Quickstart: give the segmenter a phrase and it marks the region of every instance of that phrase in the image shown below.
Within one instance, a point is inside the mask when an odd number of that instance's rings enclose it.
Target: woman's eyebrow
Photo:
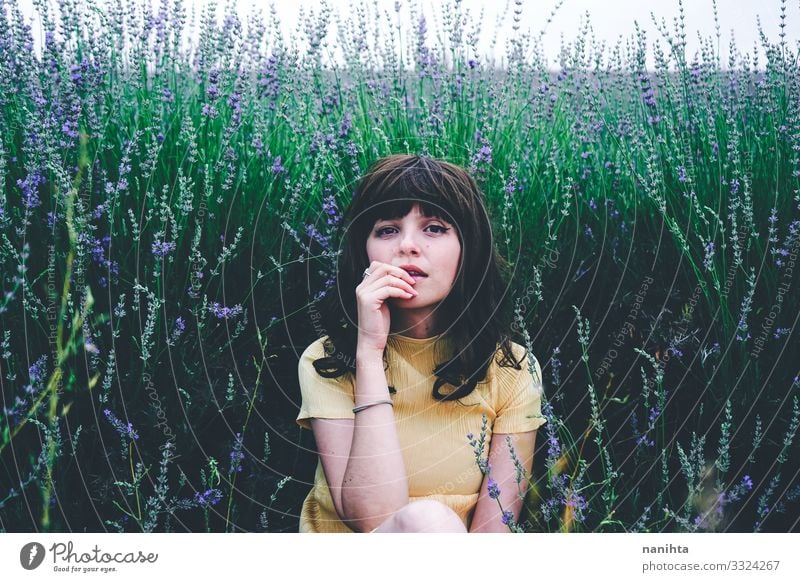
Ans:
[[[437,220],[443,222],[450,222],[445,219],[441,217],[437,216],[423,216],[417,220],[419,222],[423,222],[431,220]],[[397,217],[395,218],[391,218],[377,219],[375,223],[388,222],[400,221],[405,217]]]

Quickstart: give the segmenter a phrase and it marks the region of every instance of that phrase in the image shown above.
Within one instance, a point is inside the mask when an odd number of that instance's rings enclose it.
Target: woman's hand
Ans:
[[[416,281],[405,270],[377,261],[373,261],[368,268],[370,273],[356,288],[358,319],[358,341],[357,350],[373,350],[382,354],[385,347],[390,328],[390,312],[386,300],[392,298],[396,298],[401,301],[407,301],[418,294],[413,287]]]

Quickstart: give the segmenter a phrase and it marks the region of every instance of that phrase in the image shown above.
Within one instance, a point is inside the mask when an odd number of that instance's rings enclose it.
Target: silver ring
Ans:
[[[371,274],[368,269],[369,268],[366,268],[363,273],[362,278],[365,278],[371,275]]]

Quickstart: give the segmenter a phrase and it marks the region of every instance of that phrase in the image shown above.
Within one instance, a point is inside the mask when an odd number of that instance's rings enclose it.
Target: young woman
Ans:
[[[530,374],[527,351],[509,338],[510,318],[505,261],[495,252],[491,224],[483,197],[472,177],[456,165],[422,156],[392,155],[376,162],[359,183],[345,215],[336,293],[329,292],[315,324],[325,330],[302,354],[298,367],[302,401],[297,423],[313,431],[319,456],[314,486],[302,506],[300,532],[508,532],[509,514],[518,519],[528,479],[516,482],[517,470],[506,441],[510,437],[515,454],[529,475],[532,467],[536,430],[547,420],[541,416],[541,368],[532,356],[535,374]],[[478,439],[484,413],[489,424],[481,463],[488,461],[489,474],[484,474],[470,440]]]

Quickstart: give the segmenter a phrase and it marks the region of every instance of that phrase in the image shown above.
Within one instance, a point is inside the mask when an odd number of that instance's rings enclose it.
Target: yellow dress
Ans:
[[[503,356],[499,350],[483,381],[467,396],[457,401],[437,402],[431,395],[436,377],[432,371],[450,345],[450,336],[442,335],[420,340],[390,333],[387,342],[387,381],[398,393],[391,395],[396,426],[408,479],[410,502],[426,499],[438,500],[453,509],[461,518],[468,530],[483,478],[467,435],[479,436],[484,412],[489,420],[484,456],[488,455],[491,435],[532,431],[538,429],[547,419],[541,415],[542,376],[539,362],[530,354],[535,366],[535,374],[531,375],[524,359],[520,370],[496,364]],[[311,363],[324,356],[323,337],[306,348],[299,361],[298,370],[302,401],[297,420],[298,426],[311,430],[309,418],[354,418],[354,381],[351,373],[330,380],[319,376]],[[299,532],[354,533],[338,518],[321,463],[318,459],[313,487],[304,501],[300,518]],[[512,348],[518,362],[526,349],[514,342]],[[441,389],[444,394],[451,388],[447,385]]]

